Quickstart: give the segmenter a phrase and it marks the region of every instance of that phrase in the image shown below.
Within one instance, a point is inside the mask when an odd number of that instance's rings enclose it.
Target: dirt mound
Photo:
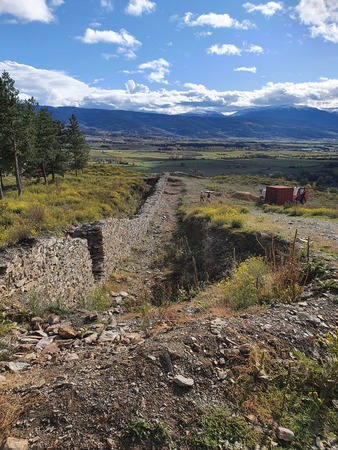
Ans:
[[[294,305],[275,304],[265,311],[255,311],[231,317],[211,315],[207,318],[195,307],[188,303],[175,310],[175,321],[168,320],[169,316],[158,317],[149,328],[149,334],[142,330],[142,320],[111,318],[95,341],[87,339],[103,327],[104,317],[97,317],[84,333],[82,326],[73,338],[54,336],[53,349],[30,362],[28,347],[21,348],[21,359],[28,366],[21,370],[19,377],[26,371],[29,377],[11,392],[24,403],[30,397],[32,404],[16,423],[13,434],[22,438],[29,438],[30,450],[72,450],[80,448],[84,450],[131,449],[141,450],[178,448],[182,450],[206,448],[198,446],[195,440],[201,431],[199,417],[211,408],[226,404],[228,408],[238,404],[239,398],[246,404],[243,412],[261,437],[272,432],[259,423],[265,416],[258,407],[250,403],[255,397],[250,395],[252,388],[263,394],[277,372],[276,361],[271,367],[269,361],[279,360],[280,377],[291,362],[290,355],[295,347],[309,357],[322,358],[323,350],[315,334],[325,335],[338,319],[338,311],[334,309],[334,296],[327,295],[315,298],[310,298]],[[252,447],[243,446],[237,447],[230,444],[223,449],[247,449]],[[28,333],[24,340],[33,339],[33,335]],[[14,377],[6,374],[5,383]],[[42,345],[41,336],[37,336],[38,345]],[[294,362],[293,371],[298,366]],[[255,446],[260,449],[267,447]]]
[[[236,198],[237,199],[246,201],[255,202],[259,201],[259,196],[256,196],[254,195],[249,192],[237,191],[231,195],[232,198]]]

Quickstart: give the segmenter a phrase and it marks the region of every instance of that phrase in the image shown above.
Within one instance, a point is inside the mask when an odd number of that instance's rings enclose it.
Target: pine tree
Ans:
[[[18,158],[20,167],[23,175],[27,175],[32,164],[32,160],[34,160],[36,151],[36,112],[37,104],[33,98],[20,103],[19,106],[20,114],[18,124]]]
[[[44,180],[44,184],[47,184],[47,177],[50,172],[59,149],[58,140],[58,131],[50,113],[47,108],[43,108],[38,111],[36,119],[36,153],[37,163],[40,168]]]
[[[68,168],[69,164],[69,155],[67,151],[66,144],[66,127],[64,123],[60,121],[53,121],[53,125],[55,130],[56,136],[55,146],[52,160],[49,162],[50,166],[50,172],[52,176],[52,181],[55,181],[55,175],[58,174],[63,176]]]
[[[84,134],[79,127],[77,120],[74,114],[72,114],[69,120],[66,132],[66,145],[70,155],[70,168],[75,171],[76,176],[78,175],[78,171],[83,169],[87,165],[89,157],[89,151],[88,147],[86,143]]]
[[[20,120],[20,111],[19,92],[15,89],[13,80],[5,70],[0,79],[0,155],[2,163],[6,168],[10,163],[14,169],[18,194],[22,195],[22,184],[18,156],[18,136],[21,127]],[[9,161],[9,155],[11,155],[11,163]]]

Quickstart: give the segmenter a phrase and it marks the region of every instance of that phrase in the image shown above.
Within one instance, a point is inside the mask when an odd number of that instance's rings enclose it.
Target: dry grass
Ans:
[[[41,378],[38,374],[30,372],[29,374],[20,375],[18,374],[10,374],[6,376],[6,382],[0,382],[0,443],[10,434],[11,430],[24,411],[36,403],[39,399],[39,394],[33,387],[41,382]],[[23,395],[14,394],[12,390],[20,390]]]
[[[56,234],[61,233],[73,225],[89,222],[110,217],[129,217],[135,213],[148,187],[137,173],[110,166],[90,166],[78,177],[68,174],[63,178],[58,178],[55,183],[50,183],[46,185],[32,183],[26,186],[23,193],[19,198],[14,190],[6,190],[4,199],[0,205],[0,248],[8,246],[26,238],[43,232]]]
[[[11,429],[20,416],[21,413],[23,412],[27,405],[27,399],[23,400],[12,395],[0,392],[0,443],[9,435]]]

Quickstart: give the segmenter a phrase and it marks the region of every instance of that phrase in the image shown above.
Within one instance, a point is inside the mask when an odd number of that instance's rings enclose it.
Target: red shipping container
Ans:
[[[286,203],[292,203],[294,195],[294,188],[292,187],[286,186],[282,186],[277,185],[277,186],[266,186],[265,202],[270,203],[272,203],[278,205],[283,205]]]

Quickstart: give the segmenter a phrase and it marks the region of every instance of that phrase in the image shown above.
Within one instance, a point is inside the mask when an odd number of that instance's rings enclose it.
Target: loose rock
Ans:
[[[20,439],[13,437],[8,437],[3,448],[3,450],[28,450],[28,440],[24,439]]]
[[[174,377],[173,381],[178,385],[184,387],[192,387],[194,384],[194,380],[191,378],[187,378],[181,375],[178,375]]]
[[[289,442],[293,441],[295,436],[294,435],[293,431],[284,427],[278,427],[276,432],[278,439],[283,440],[281,441]]]
[[[72,326],[68,325],[61,325],[58,330],[58,335],[61,337],[65,339],[74,339],[77,337],[77,333],[73,328]]]

